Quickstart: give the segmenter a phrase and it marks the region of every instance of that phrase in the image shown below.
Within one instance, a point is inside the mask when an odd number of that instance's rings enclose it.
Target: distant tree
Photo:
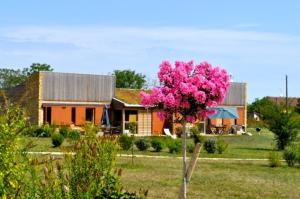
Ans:
[[[274,110],[276,105],[271,101],[267,98],[265,97],[261,99],[255,99],[255,100],[252,104],[248,105],[248,112],[252,113],[255,112],[260,114],[260,116],[263,120],[268,119],[268,118]]]
[[[43,71],[53,71],[53,69],[50,65],[46,64],[34,63],[28,68],[24,68],[23,71],[23,73],[27,75],[28,76],[29,76],[36,72]]]
[[[300,98],[297,99],[297,104],[295,108],[295,113],[296,111],[299,115],[300,113]]]
[[[139,89],[143,88],[146,82],[145,77],[146,76],[140,73],[136,73],[135,71],[131,70],[115,70],[113,74],[116,76],[116,87],[119,88],[124,88]]]
[[[16,70],[4,68],[0,68],[0,89],[8,89],[13,87],[22,83],[26,80],[27,76],[23,74],[21,70]]]
[[[0,89],[8,89],[18,85],[21,84],[27,80],[27,78],[35,72],[42,71],[53,71],[53,69],[50,65],[46,64],[33,63],[29,68],[23,68],[22,70],[18,69],[17,70],[5,68],[0,68]]]
[[[299,122],[297,122],[294,112],[286,112],[285,108],[279,105],[275,105],[275,109],[271,110],[273,111],[268,112],[267,118],[266,120],[269,126],[270,131],[274,133],[277,146],[278,150],[283,150],[290,144],[296,140],[298,134],[299,128]]]

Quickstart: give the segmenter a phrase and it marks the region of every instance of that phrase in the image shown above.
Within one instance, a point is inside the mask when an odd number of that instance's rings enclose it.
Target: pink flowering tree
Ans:
[[[147,107],[157,107],[160,111],[158,116],[162,119],[173,117],[173,115],[178,116],[177,119],[183,126],[183,198],[186,198],[186,136],[185,127],[187,122],[194,123],[196,120],[205,118],[213,112],[207,107],[214,107],[223,102],[224,99],[229,86],[230,79],[228,73],[224,70],[217,67],[212,67],[212,65],[206,62],[203,62],[199,64],[194,64],[193,61],[188,62],[176,61],[174,68],[168,60],[161,63],[158,75],[161,87],[154,87],[150,93],[141,92],[142,99],[141,104]]]

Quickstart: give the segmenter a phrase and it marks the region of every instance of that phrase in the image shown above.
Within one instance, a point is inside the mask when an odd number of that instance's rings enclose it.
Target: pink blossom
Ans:
[[[188,62],[176,61],[174,67],[167,61],[165,61],[160,64],[160,69],[158,73],[158,77],[162,85],[161,87],[153,88],[150,94],[141,91],[141,104],[145,106],[156,106],[162,109],[158,114],[161,119],[172,116],[174,113],[183,116],[184,121],[194,122],[198,119],[207,117],[211,110],[207,109],[209,107],[213,107],[223,102],[225,98],[229,85],[229,81],[230,79],[228,74],[225,70],[218,67],[212,67],[212,65],[207,62],[203,62],[195,65],[192,61]]]

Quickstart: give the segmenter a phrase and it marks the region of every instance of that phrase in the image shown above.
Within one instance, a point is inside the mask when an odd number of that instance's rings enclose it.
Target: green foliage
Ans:
[[[93,122],[87,122],[84,127],[85,133],[87,136],[93,136],[97,134],[99,130],[100,129],[96,126],[95,126]]]
[[[194,143],[195,144],[199,143],[203,143],[205,142],[205,138],[202,136],[200,134],[199,128],[196,126],[190,129],[191,133],[191,138],[193,139]]]
[[[0,198],[16,198],[20,196],[20,191],[23,190],[26,182],[24,179],[25,174],[28,167],[26,163],[27,159],[26,154],[26,147],[22,145],[22,140],[19,138],[23,135],[26,121],[22,111],[16,107],[11,106],[7,107],[0,107]]]
[[[35,137],[51,137],[51,136],[55,131],[56,128],[53,126],[51,126],[47,124],[40,126],[34,126],[30,128],[28,128],[27,133],[28,131],[27,135]]]
[[[256,99],[252,104],[248,105],[248,112],[252,113],[255,112],[260,114],[261,118],[261,119],[266,120],[264,119],[269,119],[270,113],[272,113],[274,111],[275,105],[273,102],[268,99],[268,98],[265,97],[261,99]]]
[[[128,124],[129,132],[132,134],[137,134],[137,123],[135,122],[131,122]]]
[[[71,129],[73,130],[70,130],[68,134],[68,138],[72,139],[71,140],[75,141],[79,140],[81,135],[79,131],[77,130]]]
[[[283,158],[284,158],[286,162],[289,167],[293,167],[295,165],[297,156],[297,151],[293,148],[295,147],[287,147],[283,153]]]
[[[119,144],[123,150],[127,151],[133,147],[133,140],[134,138],[129,136],[126,134],[122,134],[119,138]]]
[[[59,146],[63,143],[64,139],[64,136],[62,134],[58,133],[54,133],[51,138],[52,138],[52,143],[54,147],[58,147]]]
[[[270,167],[277,167],[281,166],[281,155],[279,153],[272,151],[274,152],[270,152],[269,155],[269,163]]]
[[[193,143],[189,143],[187,146],[187,150],[189,153],[193,153],[195,148],[195,144]]]
[[[216,144],[216,149],[219,154],[222,154],[228,147],[228,143],[225,142],[224,139],[220,138],[218,138]]]
[[[50,65],[44,64],[33,63],[29,68],[23,68],[23,70],[17,69],[18,70],[4,68],[0,68],[0,89],[8,89],[16,86],[25,82],[28,78],[31,75],[35,72],[42,71],[53,71],[53,70]]]
[[[164,144],[163,140],[159,139],[154,139],[151,141],[151,145],[155,152],[160,152],[165,146],[165,142]]]
[[[182,144],[180,140],[179,139],[173,140],[175,139],[170,139],[168,142],[167,146],[168,148],[170,153],[180,153],[182,148]]]
[[[288,166],[293,167],[295,164],[297,160],[297,156],[298,156],[300,151],[298,147],[294,144],[286,148],[283,154],[283,157],[286,161]]]
[[[135,142],[136,147],[141,151],[145,151],[146,150],[150,147],[150,145],[146,139],[142,138],[140,139],[139,139],[136,141]]]
[[[275,112],[274,111],[272,118],[273,119],[268,120],[270,131],[271,131],[275,134],[275,138],[278,150],[284,150],[286,146],[287,146],[294,141],[297,137],[298,132],[299,128],[299,123],[298,123],[292,119],[293,115],[292,113],[284,113],[284,112],[279,110]]]
[[[295,108],[295,113],[296,111],[299,115],[300,113],[300,98],[297,99],[297,104]]]
[[[146,82],[145,77],[146,76],[140,73],[136,73],[135,71],[131,70],[115,70],[113,74],[116,76],[116,87],[119,88],[127,88],[136,89],[140,89],[144,86]]]
[[[69,135],[69,133],[71,129],[67,126],[62,126],[61,128],[60,126],[59,133],[59,134],[63,135],[66,139]]]
[[[217,148],[216,147],[216,141],[213,139],[207,139],[204,143],[204,148],[207,152],[208,153],[215,153]]]

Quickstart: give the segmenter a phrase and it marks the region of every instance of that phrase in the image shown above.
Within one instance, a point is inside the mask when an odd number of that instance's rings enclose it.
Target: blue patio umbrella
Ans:
[[[236,108],[222,107],[214,107],[216,108],[212,108],[209,110],[213,110],[217,111],[213,114],[207,117],[210,119],[222,118],[222,119],[224,118],[235,119],[239,118],[237,111],[237,109]]]
[[[103,113],[102,125],[110,126],[109,115],[108,111],[109,107],[107,106],[106,105]]]

